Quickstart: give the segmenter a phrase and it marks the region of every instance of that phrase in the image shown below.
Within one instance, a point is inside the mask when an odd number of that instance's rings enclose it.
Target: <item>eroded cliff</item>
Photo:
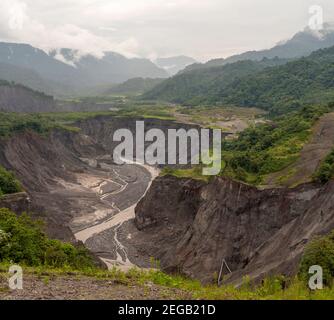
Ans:
[[[159,259],[164,270],[170,272],[180,272],[190,277],[200,279],[204,282],[211,282],[219,272],[224,258],[233,274],[228,273],[227,267],[223,268],[227,281],[239,283],[244,275],[249,275],[258,280],[271,273],[291,275],[295,273],[299,261],[306,244],[312,237],[330,232],[334,227],[334,181],[323,187],[310,184],[301,186],[295,189],[282,189],[262,190],[223,178],[215,178],[210,184],[187,179],[180,179],[170,176],[158,178],[145,198],[137,206],[135,224],[140,231],[131,242],[144,254]]]
[[[264,190],[219,177],[208,183],[190,179],[180,179],[170,176],[157,178],[146,195],[139,203],[136,209],[136,218],[119,227],[104,231],[88,242],[95,252],[110,251],[108,255],[114,256],[117,251],[116,232],[131,262],[139,266],[147,267],[151,256],[160,260],[162,269],[169,272],[178,272],[210,283],[219,272],[224,258],[233,274],[224,268],[225,280],[238,284],[245,274],[257,279],[272,273],[294,274],[306,243],[315,236],[329,233],[334,227],[334,181],[325,185],[305,184],[293,189],[287,188]],[[105,157],[113,150],[112,134],[119,128],[135,129],[135,119],[101,117],[96,119],[83,121],[77,124],[81,129],[80,133],[55,130],[46,137],[32,132],[21,133],[0,142],[0,164],[15,173],[29,195],[20,196],[16,211],[30,211],[47,222],[48,234],[52,237],[68,241],[75,241],[73,233],[93,224],[98,220],[109,219],[115,213],[95,189],[95,183],[111,178],[112,159]],[[138,200],[138,184],[144,191],[147,177],[143,180],[128,167],[117,170],[125,178],[128,193],[117,195],[119,209],[126,209]],[[178,128],[179,124],[150,119],[146,124],[148,129],[160,126],[163,130]],[[93,178],[91,187],[82,182]],[[7,206],[11,203],[1,201],[0,206]]]

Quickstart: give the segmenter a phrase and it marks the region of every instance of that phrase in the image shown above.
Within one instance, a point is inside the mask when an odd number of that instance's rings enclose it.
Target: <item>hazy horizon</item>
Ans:
[[[113,51],[131,57],[145,57],[153,60],[158,57],[164,57],[184,55],[192,57],[200,61],[226,57],[246,51],[270,48],[281,41],[288,39],[307,26],[310,18],[309,8],[313,5],[323,6],[325,22],[334,20],[334,3],[328,0],[320,0],[315,3],[311,0],[300,0],[292,2],[283,0],[279,3],[271,0],[255,0],[250,3],[240,0],[217,0],[199,1],[181,0],[177,1],[147,0],[140,1],[128,0],[119,1],[109,0],[56,0],[50,3],[40,0],[2,0],[0,6],[0,41],[22,43],[27,43],[45,50],[56,48],[71,48],[101,56],[103,51]]]

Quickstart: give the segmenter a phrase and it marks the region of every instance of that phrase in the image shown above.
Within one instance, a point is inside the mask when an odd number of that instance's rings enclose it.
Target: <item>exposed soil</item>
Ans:
[[[69,275],[70,276],[58,276],[46,274],[42,276],[33,275],[29,274],[24,276],[23,283],[23,290],[10,290],[8,287],[8,280],[5,274],[0,275],[0,300],[160,300],[158,299],[169,300],[178,299],[183,300],[187,300],[191,299],[190,294],[178,289],[171,289],[155,285],[152,283],[147,283],[143,285],[122,283],[122,281],[116,281]]]
[[[51,237],[74,242],[79,239],[108,265],[150,267],[150,257],[158,259],[166,272],[180,272],[190,277],[200,279],[204,282],[211,282],[219,271],[224,259],[232,272],[227,281],[239,284],[244,275],[248,274],[258,280],[271,273],[294,274],[305,245],[315,236],[325,234],[334,229],[334,185],[332,181],[325,186],[306,184],[293,189],[286,188],[262,190],[223,178],[217,178],[208,183],[166,176],[157,178],[144,198],[142,198],[155,175],[150,168],[127,163],[122,166],[115,165],[110,156],[115,145],[111,138],[117,128],[135,129],[135,119],[102,117],[78,123],[82,133],[55,131],[45,138],[30,132],[0,142],[0,163],[7,168],[14,171],[27,191],[29,200],[19,197],[15,212],[21,213],[26,206],[34,215],[47,221],[47,232]],[[315,131],[314,142],[303,153],[305,157],[311,152],[316,157],[319,152],[325,156],[334,135],[331,116],[327,119],[321,119]],[[157,127],[162,129],[177,128],[184,125],[171,122],[147,120],[147,130]]]
[[[180,272],[192,278],[200,279],[204,282],[212,282],[219,271],[224,260],[233,274],[223,270],[227,281],[239,284],[243,276],[248,275],[259,281],[269,274],[284,274],[290,276],[295,274],[305,246],[315,236],[328,234],[334,227],[334,180],[323,187],[311,184],[300,186],[294,189],[276,189],[262,190],[223,178],[217,178],[208,183],[166,176],[156,179],[147,195],[136,208],[135,228],[130,226],[131,238],[122,238],[123,243],[128,242],[127,247],[135,247],[140,257],[154,257],[160,261],[162,269],[168,272]]]
[[[116,144],[112,140],[113,133],[120,128],[129,128],[135,131],[136,119],[104,117],[80,122],[76,125],[82,129],[81,133],[74,133],[62,131],[54,131],[48,136],[44,137],[32,132],[17,135],[9,139],[0,141],[0,163],[8,169],[14,171],[28,193],[29,203],[23,206],[18,204],[12,209],[19,214],[28,210],[34,217],[41,218],[46,221],[48,236],[70,242],[82,241],[97,256],[101,257],[108,267],[115,265],[128,268],[133,266],[132,258],[127,255],[128,249],[118,239],[122,224],[135,218],[135,206],[143,196],[158,173],[157,169],[145,166],[128,163],[121,166],[114,164],[112,157],[113,149]],[[146,129],[159,128],[166,130],[170,128],[178,129],[181,125],[176,123],[158,120],[145,120]],[[98,237],[103,233],[109,233],[112,237]],[[8,201],[2,206],[13,207]]]

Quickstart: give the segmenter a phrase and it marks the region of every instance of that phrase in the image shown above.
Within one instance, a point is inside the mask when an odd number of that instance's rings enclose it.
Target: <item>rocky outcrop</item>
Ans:
[[[29,212],[30,210],[30,206],[31,202],[28,194],[24,192],[13,194],[8,195],[4,195],[0,197],[0,208],[5,208],[9,209],[17,214],[21,214],[25,212]]]
[[[135,224],[140,231],[131,242],[148,256],[152,256],[161,261],[162,268],[169,272],[180,272],[190,277],[200,279],[204,282],[210,282],[219,271],[224,258],[233,273],[228,275],[227,281],[237,283],[246,275],[258,280],[271,273],[294,274],[306,243],[316,235],[326,234],[334,228],[334,181],[323,187],[309,184],[293,189],[282,189],[262,190],[223,178],[215,178],[212,182],[208,183],[168,176],[157,179],[145,198],[137,206]],[[224,274],[229,273],[225,267]]]

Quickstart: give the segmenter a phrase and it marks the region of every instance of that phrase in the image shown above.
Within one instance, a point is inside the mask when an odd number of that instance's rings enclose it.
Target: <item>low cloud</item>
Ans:
[[[29,43],[44,50],[66,47],[76,49],[83,53],[89,53],[99,57],[106,51],[114,51],[129,56],[155,57],[185,54],[201,60],[218,57],[223,57],[243,51],[270,47],[283,39],[288,39],[296,32],[303,29],[309,22],[309,7],[314,4],[313,0],[294,1],[288,0],[255,0],[251,1],[237,0],[98,0],[0,0],[0,40],[5,41]],[[323,6],[326,21],[334,20],[334,2],[327,0],[317,0],[318,4]]]
[[[82,54],[91,54],[102,58],[104,51],[114,51],[132,57],[137,55],[135,53],[139,46],[136,40],[133,38],[117,41],[98,35],[87,29],[74,24],[67,23],[54,26],[49,26],[33,18],[29,14],[29,7],[26,2],[17,0],[1,0],[0,7],[0,36],[4,41],[28,43],[32,45],[47,51],[58,48],[69,48],[77,50]],[[62,57],[58,56],[59,60]]]

